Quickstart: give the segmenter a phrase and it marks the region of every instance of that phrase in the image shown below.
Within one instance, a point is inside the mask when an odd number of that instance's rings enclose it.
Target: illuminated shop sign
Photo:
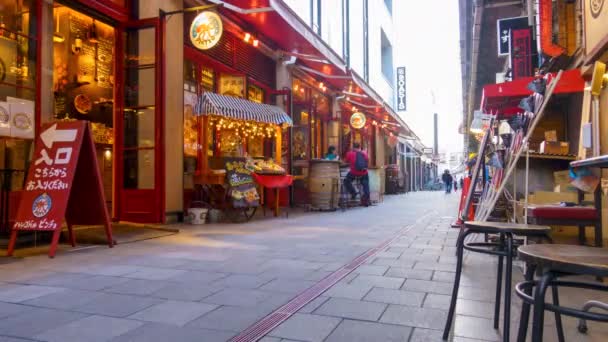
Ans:
[[[223,32],[223,26],[221,18],[216,12],[204,11],[197,15],[192,22],[189,32],[190,42],[197,48],[201,50],[206,50],[215,46],[219,41]]]
[[[364,114],[360,112],[356,112],[351,115],[350,119],[350,123],[352,127],[356,129],[360,129],[364,127],[366,122],[366,118]]]

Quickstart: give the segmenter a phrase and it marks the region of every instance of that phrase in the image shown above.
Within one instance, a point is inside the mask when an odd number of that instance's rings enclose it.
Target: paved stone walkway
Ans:
[[[268,334],[262,341],[439,341],[446,315],[454,268],[454,244],[457,231],[447,228],[456,212],[457,196],[434,192],[387,197],[384,203],[378,206],[333,213],[315,213],[275,219],[257,220],[244,225],[210,225],[199,228],[183,226],[180,234],[164,238],[117,246],[114,250],[101,247],[60,253],[53,261],[41,255],[0,266],[0,341],[226,341],[287,302],[296,295],[371,248],[394,236],[406,226],[412,226],[411,230]],[[491,327],[495,259],[468,255],[455,324],[453,341],[496,341],[501,336]],[[567,341],[604,341],[608,333],[607,325],[591,324],[589,336],[577,334],[574,320],[566,319]],[[571,293],[562,292],[562,302],[582,303],[583,292]],[[513,329],[517,328],[519,300],[513,299]],[[548,341],[554,340],[554,329],[547,328]],[[522,274],[516,270],[514,280],[519,281]],[[548,316],[546,322],[550,327],[554,320]]]

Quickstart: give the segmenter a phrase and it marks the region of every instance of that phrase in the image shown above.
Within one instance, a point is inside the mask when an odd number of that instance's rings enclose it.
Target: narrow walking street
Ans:
[[[404,195],[386,197],[383,205],[329,213],[295,214],[289,219],[258,219],[243,225],[180,226],[181,234],[109,248],[99,247],[59,253],[54,260],[45,256],[30,257],[0,266],[0,341],[228,341],[309,288],[315,288],[368,250],[383,246],[377,253],[359,261],[363,263],[345,276],[307,304],[260,340],[265,342],[294,341],[439,341],[446,318],[455,267],[454,246],[458,231],[448,227],[456,211],[459,194],[446,195],[441,192],[420,192]],[[501,333],[492,329],[495,259],[468,255],[465,264],[452,341],[498,341]],[[567,341],[602,341],[608,333],[606,326],[590,324],[588,336],[577,333],[575,320],[565,318]],[[513,299],[512,329],[517,329],[521,300]],[[580,302],[581,291],[571,293],[561,292],[562,302]],[[554,341],[554,329],[547,327],[547,341]],[[514,281],[521,281],[521,272],[517,268]],[[549,314],[545,324],[555,324]]]

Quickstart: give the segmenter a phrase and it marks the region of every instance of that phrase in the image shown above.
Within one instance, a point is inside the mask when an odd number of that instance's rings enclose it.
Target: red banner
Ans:
[[[88,124],[84,121],[75,121],[71,122],[58,122],[46,126],[36,140],[35,152],[30,165],[24,191],[22,193],[8,249],[8,256],[12,255],[18,231],[54,231],[53,239],[49,253],[50,258],[54,256],[64,218],[67,223],[71,242],[75,243],[72,225],[81,224],[99,224],[105,226],[110,247],[113,247],[109,215],[106,208],[101,178],[97,164],[96,151]]]
[[[516,80],[522,78],[529,77],[534,75],[533,60],[533,45],[532,28],[527,28],[523,29],[511,30],[511,53],[512,75],[512,80]]]

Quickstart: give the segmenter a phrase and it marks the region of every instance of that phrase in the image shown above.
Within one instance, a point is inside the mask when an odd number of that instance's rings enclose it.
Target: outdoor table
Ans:
[[[271,174],[251,173],[254,180],[261,188],[261,197],[263,202],[265,189],[267,188],[275,190],[274,207],[274,216],[278,218],[280,211],[280,204],[279,197],[280,189],[288,187],[292,185],[293,181],[293,176],[286,174]]]
[[[575,275],[588,275],[598,277],[608,277],[608,250],[594,247],[552,244],[553,245],[531,245],[521,246],[518,250],[519,257],[528,264],[524,281],[516,285],[517,295],[523,300],[518,337],[517,341],[525,341],[527,333],[530,305],[534,305],[532,336],[532,342],[541,342],[543,338],[544,310],[555,312],[559,342],[564,341],[563,330],[560,313],[581,319],[608,322],[608,314],[600,313],[560,306],[557,289],[561,286],[603,291],[608,291],[608,286],[598,283],[585,282],[566,280],[558,280],[559,277]],[[545,303],[545,296],[548,286],[552,286],[553,304]],[[534,281],[534,273],[537,267],[543,271],[540,280]],[[536,287],[532,297],[532,287]]]

